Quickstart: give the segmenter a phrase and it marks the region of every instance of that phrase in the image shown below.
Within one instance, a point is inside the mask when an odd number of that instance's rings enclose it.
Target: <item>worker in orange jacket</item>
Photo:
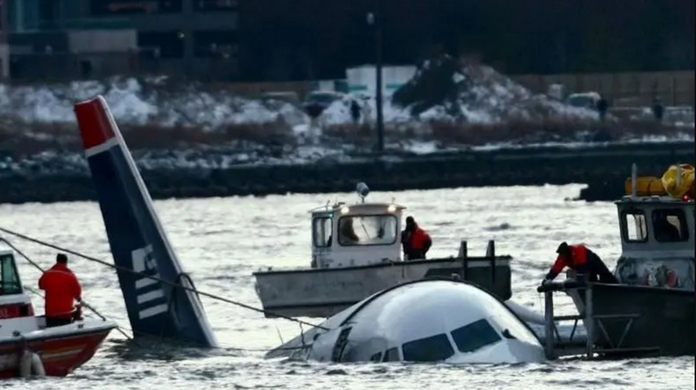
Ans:
[[[589,281],[611,284],[615,284],[619,283],[617,279],[609,270],[599,256],[582,244],[574,245],[569,245],[563,241],[559,246],[556,252],[558,255],[552,267],[546,276],[544,282],[550,281],[556,278],[565,267],[569,267],[579,274],[587,275]]]
[[[81,286],[76,276],[67,266],[67,255],[60,253],[56,257],[56,264],[48,270],[43,273],[38,282],[39,288],[45,291],[45,315],[47,327],[59,326],[71,323],[79,312],[74,306],[74,301],[81,302],[81,297],[82,291]]]
[[[417,260],[426,258],[426,254],[432,245],[431,237],[421,228],[417,224],[412,216],[406,217],[406,226],[401,235],[401,240],[405,257],[405,260]]]

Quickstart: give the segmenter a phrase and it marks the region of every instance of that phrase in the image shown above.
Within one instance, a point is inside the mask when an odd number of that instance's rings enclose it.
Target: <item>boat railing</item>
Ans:
[[[562,282],[547,282],[538,287],[537,291],[545,294],[545,309],[544,314],[545,334],[544,345],[546,354],[549,359],[554,359],[564,356],[583,356],[587,359],[592,360],[599,356],[607,356],[619,354],[638,354],[658,351],[659,347],[639,348],[623,348],[623,343],[635,320],[641,317],[640,313],[594,314],[593,289],[595,283],[574,279],[567,279]],[[575,315],[554,316],[554,292],[571,292],[584,293],[584,311]],[[604,324],[604,320],[626,320],[621,336],[616,341],[609,336]],[[564,341],[560,336],[556,323],[573,321],[574,325],[569,338]],[[574,339],[579,321],[583,321],[586,333],[585,342]],[[596,344],[599,336],[603,336],[605,346],[599,348]]]

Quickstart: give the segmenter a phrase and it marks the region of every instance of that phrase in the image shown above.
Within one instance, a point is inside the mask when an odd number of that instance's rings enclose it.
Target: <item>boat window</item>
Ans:
[[[627,210],[622,212],[621,227],[623,238],[625,242],[646,242],[648,237],[646,218],[642,210]]]
[[[452,337],[459,351],[463,353],[467,353],[475,351],[485,346],[495,343],[501,340],[500,336],[487,320],[481,319],[457,329],[451,332]]]
[[[450,342],[446,334],[441,334],[413,341],[403,344],[402,349],[404,361],[413,362],[433,362],[445,360],[454,355],[454,351]]]
[[[370,362],[374,362],[376,363],[381,362],[382,358],[382,352],[379,352],[375,354],[370,358]]]
[[[10,254],[6,254],[1,256],[0,257],[0,276],[2,279],[0,282],[0,295],[5,295],[18,294],[22,293],[16,268],[14,261],[14,257]]]
[[[384,357],[383,362],[394,362],[399,361],[399,359],[398,348],[394,347],[395,348],[391,348],[386,351]]]
[[[327,216],[324,217],[320,217],[314,218],[313,223],[313,236],[314,246],[319,248],[323,248],[331,246],[332,224],[332,218]]]
[[[397,218],[393,215],[371,215],[367,216],[344,216],[339,219],[339,243],[343,246],[353,246],[358,245],[362,246],[375,245],[391,245],[395,243],[397,238]]]
[[[655,239],[660,242],[678,242],[687,241],[689,238],[686,216],[683,210],[674,208],[676,209],[657,209],[652,211],[652,220]]]

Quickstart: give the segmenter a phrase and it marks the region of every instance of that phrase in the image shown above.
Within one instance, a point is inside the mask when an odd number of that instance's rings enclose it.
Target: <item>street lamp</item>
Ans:
[[[375,66],[376,70],[376,121],[378,140],[377,149],[380,153],[384,151],[384,138],[383,103],[382,78],[382,20],[381,16],[382,0],[375,0],[375,12],[369,12],[367,15],[367,21],[368,25],[375,26],[376,62]]]

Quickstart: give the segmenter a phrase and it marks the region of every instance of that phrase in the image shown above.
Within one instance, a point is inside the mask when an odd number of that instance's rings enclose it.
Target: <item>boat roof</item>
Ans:
[[[695,204],[693,199],[685,200],[679,198],[675,198],[670,196],[659,196],[655,195],[649,196],[635,196],[627,195],[616,201],[614,203],[618,205],[625,204],[652,204],[650,205],[658,204],[662,204],[674,206],[675,205],[693,206]]]
[[[14,255],[14,252],[12,250],[6,249],[0,249],[0,256],[5,255]]]
[[[321,206],[311,210],[309,212],[313,214],[316,213],[328,212],[337,211],[344,207],[348,207],[352,210],[368,209],[381,208],[385,208],[394,207],[394,211],[399,210],[403,210],[407,207],[397,204],[393,203],[379,202],[370,202],[349,204],[341,202],[331,205]]]

